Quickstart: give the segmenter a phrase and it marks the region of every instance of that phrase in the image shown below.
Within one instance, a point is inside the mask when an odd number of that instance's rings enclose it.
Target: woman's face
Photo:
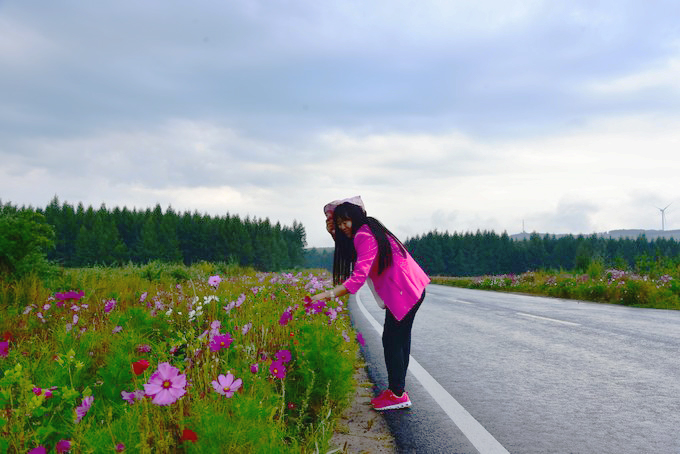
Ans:
[[[349,218],[338,218],[337,222],[337,226],[338,230],[342,231],[348,238],[352,238],[352,220]]]

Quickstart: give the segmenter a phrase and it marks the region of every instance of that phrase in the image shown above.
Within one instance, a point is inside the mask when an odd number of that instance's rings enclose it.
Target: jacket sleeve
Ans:
[[[357,259],[353,269],[352,276],[342,284],[349,293],[355,294],[363,285],[368,277],[370,271],[377,256],[378,251],[377,242],[375,238],[371,232],[361,230],[356,233],[354,239],[354,243],[357,254]]]

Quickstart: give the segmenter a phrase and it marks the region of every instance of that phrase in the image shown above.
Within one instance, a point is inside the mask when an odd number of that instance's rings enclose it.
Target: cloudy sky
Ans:
[[[680,3],[675,0],[268,0],[129,0],[105,1],[0,0],[0,199],[5,203],[45,207],[54,196],[71,204],[145,209],[160,203],[164,209],[267,218],[289,226],[295,219],[305,225],[309,246],[331,246],[321,209],[327,201],[361,194],[369,211],[403,239],[431,231],[465,231],[528,232],[589,233],[626,228],[661,229],[660,210],[667,205],[666,229],[680,229]]]

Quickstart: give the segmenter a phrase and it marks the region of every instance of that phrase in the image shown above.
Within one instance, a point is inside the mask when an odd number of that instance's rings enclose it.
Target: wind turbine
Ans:
[[[657,209],[659,209],[661,213],[662,223],[662,231],[666,230],[665,229],[665,211],[672,203],[672,202],[662,209],[657,207]]]

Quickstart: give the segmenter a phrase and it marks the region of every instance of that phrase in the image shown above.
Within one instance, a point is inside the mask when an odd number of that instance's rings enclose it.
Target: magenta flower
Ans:
[[[122,443],[117,443],[115,447],[116,452],[123,452],[125,449],[125,445]]]
[[[89,396],[84,398],[83,398],[82,402],[80,406],[76,407],[75,412],[76,410],[76,423],[80,422],[82,419],[88,412],[91,407],[94,397]]]
[[[251,365],[250,368],[251,373],[256,374],[259,372],[259,364],[257,363],[255,363]]]
[[[213,276],[209,277],[208,281],[209,285],[210,285],[214,287],[218,287],[220,283],[222,280],[220,276],[218,275]]]
[[[233,341],[233,340],[228,333],[214,336],[212,340],[209,345],[211,351],[216,352],[224,348],[228,348]]]
[[[270,373],[276,378],[280,379],[284,379],[286,375],[286,369],[284,365],[281,361],[273,361],[271,365],[270,366]]]
[[[186,375],[179,374],[180,370],[165,362],[158,365],[157,371],[152,374],[148,384],[144,384],[144,389],[147,396],[153,396],[152,403],[163,406],[171,404],[175,402],[186,393],[185,387],[186,385]]]
[[[143,302],[146,300],[148,293],[149,292],[145,292],[141,294],[140,299],[140,300],[138,301]]]
[[[0,342],[0,357],[6,357],[8,356],[9,348],[9,342],[5,341],[1,341],[3,342]]]
[[[357,332],[356,338],[359,344],[363,346],[365,346],[365,341],[362,334],[359,332]]]
[[[45,447],[41,445],[39,445],[39,446],[27,452],[27,454],[46,454],[46,452],[47,452]]]
[[[63,303],[64,301],[71,300],[78,301],[84,296],[84,292],[82,291],[78,292],[74,291],[69,291],[67,292],[59,293],[55,293],[55,299]]]
[[[56,443],[55,448],[58,454],[61,454],[70,451],[72,447],[72,443],[68,440],[63,439]]]
[[[105,313],[108,313],[112,311],[115,307],[117,303],[115,299],[112,299],[105,302],[105,307],[104,309]]]
[[[137,351],[140,353],[147,353],[151,352],[151,348],[150,346],[146,344],[142,344],[137,347]]]
[[[48,389],[44,389],[35,387],[32,388],[32,392],[37,396],[43,395],[47,399],[51,398],[53,396],[52,392],[58,389],[57,385],[52,387]]]
[[[319,313],[323,312],[323,310],[327,305],[325,301],[321,300],[320,300],[313,304],[312,305],[312,309],[314,313]]]
[[[287,310],[282,313],[282,314],[279,320],[279,325],[283,326],[287,325],[289,321],[293,318],[291,313]]]
[[[226,376],[221,374],[219,375],[217,380],[212,381],[212,384],[216,392],[229,398],[241,387],[242,383],[242,379],[235,379],[234,375],[229,372]]]
[[[275,358],[281,362],[286,363],[290,361],[292,357],[291,352],[288,350],[280,350],[275,354]]]

